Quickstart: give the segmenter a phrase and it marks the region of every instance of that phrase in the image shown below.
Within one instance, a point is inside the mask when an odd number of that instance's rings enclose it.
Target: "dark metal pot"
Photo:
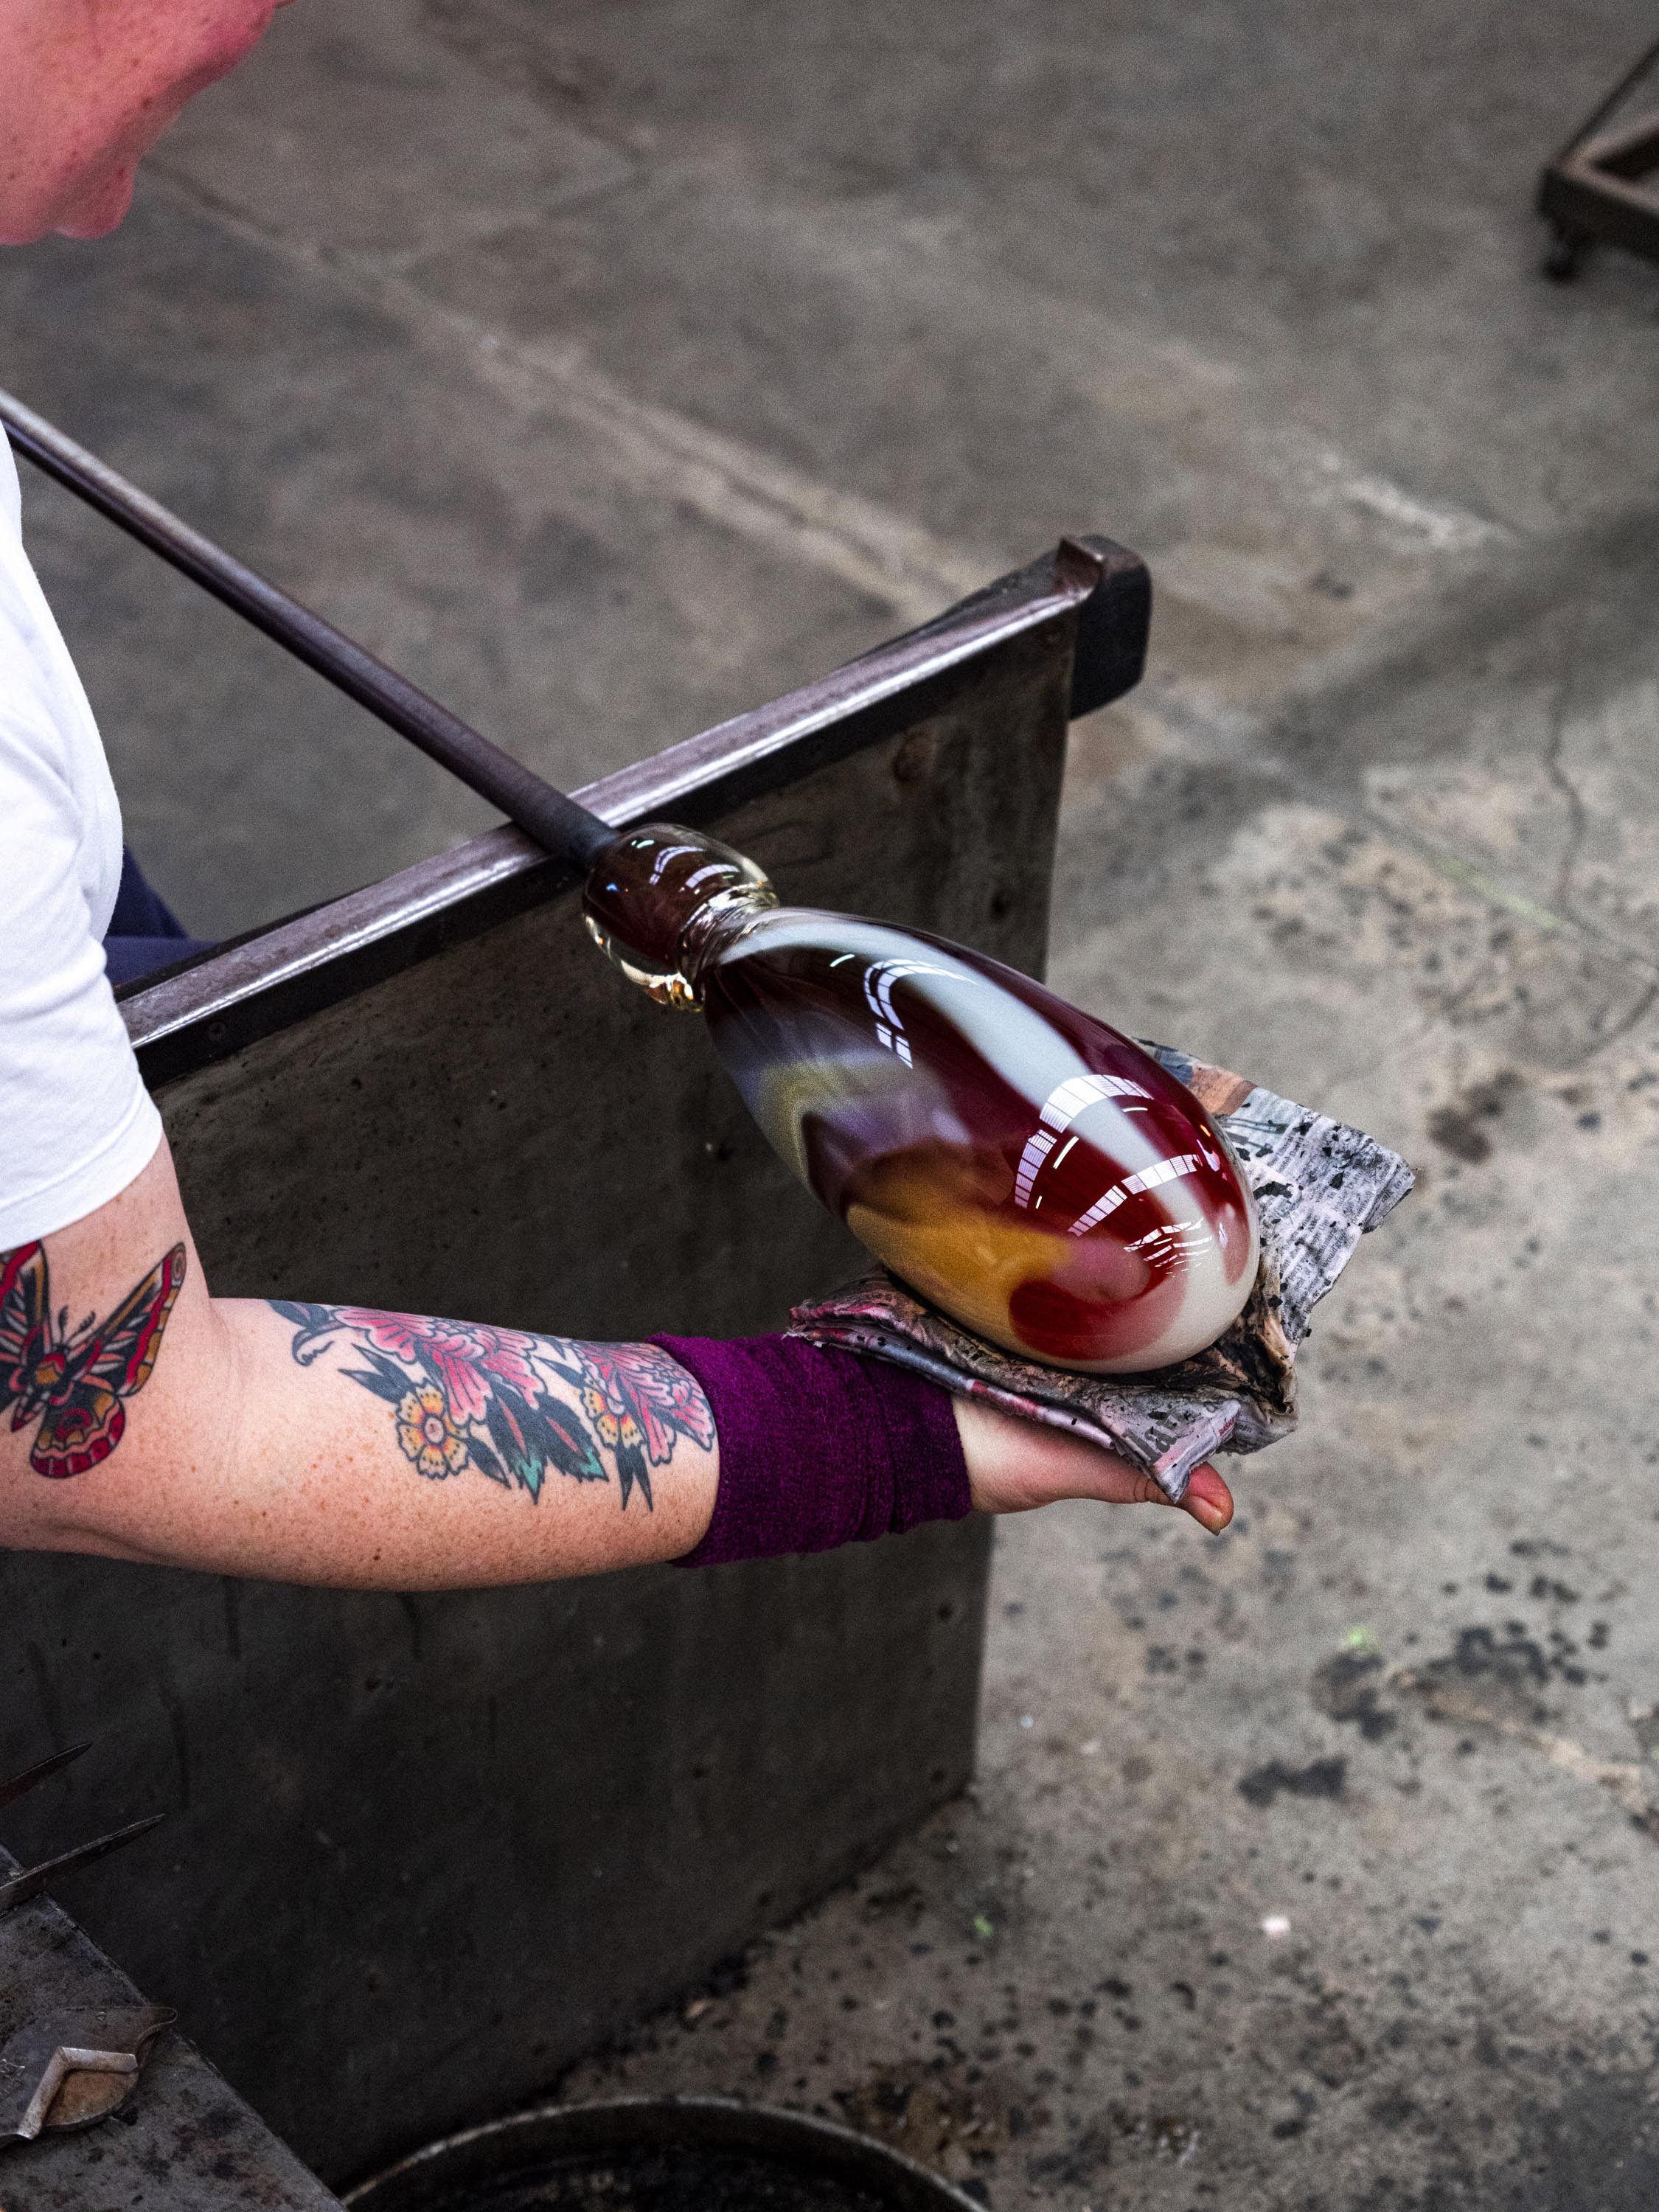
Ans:
[[[535,2109],[434,2142],[356,2188],[342,2200],[350,2212],[585,2212],[589,2206],[607,2212],[983,2212],[982,2206],[915,2162],[863,2136],[806,2114],[721,2097],[623,2098],[611,2102]]]

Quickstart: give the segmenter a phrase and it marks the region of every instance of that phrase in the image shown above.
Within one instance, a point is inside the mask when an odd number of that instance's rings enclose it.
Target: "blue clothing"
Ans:
[[[124,848],[119,886],[108,931],[103,940],[107,975],[112,987],[131,982],[184,960],[214,949],[212,941],[191,939],[162,899],[146,881],[130,849]]]

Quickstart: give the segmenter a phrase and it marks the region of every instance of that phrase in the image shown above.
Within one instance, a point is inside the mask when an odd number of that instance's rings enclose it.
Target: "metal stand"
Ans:
[[[850,1873],[963,1786],[971,1773],[990,1532],[975,1519],[814,1558],[417,1597],[236,1583],[89,1558],[0,1553],[0,1680],[34,1680],[66,1732],[98,1733],[125,1762],[104,1781],[112,1818],[167,1808],[170,1850],[135,1854],[88,1912],[91,1933],[157,1992],[303,2159],[334,2178],[512,2105]],[[696,1033],[620,984],[584,935],[571,862],[507,827],[129,988],[120,1009],[167,1128],[210,1279],[224,1296],[320,1283],[363,1303],[624,1340],[661,1327],[736,1335],[767,1328],[861,1265],[860,1250],[777,1162]],[[876,912],[1041,973],[1067,721],[1129,690],[1146,653],[1151,583],[1133,554],[1091,538],[1005,578],[915,633],[587,788],[573,801],[578,820],[621,827],[666,816],[738,842],[803,904]],[[494,752],[454,717],[15,404],[0,399],[24,453],[477,787]],[[62,2142],[21,2145],[0,2170],[6,2212],[99,2212],[142,2203],[124,2186],[52,2189]],[[0,1705],[0,1766],[37,1756],[31,1707]],[[179,2212],[252,2200],[186,2194],[174,2179],[141,2203]],[[330,2201],[302,2176],[259,2202],[308,2211]]]
[[[1553,282],[1568,282],[1577,274],[1592,244],[1601,240],[1659,262],[1659,191],[1645,189],[1644,181],[1659,168],[1659,112],[1649,112],[1613,129],[1602,128],[1659,61],[1659,40],[1655,41],[1590,112],[1540,174],[1538,212],[1552,225],[1553,237],[1541,267]]]

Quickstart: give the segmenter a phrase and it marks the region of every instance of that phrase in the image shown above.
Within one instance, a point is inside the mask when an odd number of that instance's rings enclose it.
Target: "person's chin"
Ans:
[[[118,228],[131,209],[134,193],[136,162],[128,161],[81,190],[58,213],[51,228],[61,235],[76,239],[91,239],[105,236]]]

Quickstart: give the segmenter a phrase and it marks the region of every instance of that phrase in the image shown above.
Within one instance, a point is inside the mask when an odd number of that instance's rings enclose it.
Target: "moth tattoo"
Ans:
[[[550,1471],[578,1482],[607,1482],[614,1465],[623,1510],[636,1488],[647,1511],[653,1509],[651,1472],[667,1464],[682,1434],[710,1449],[715,1438],[708,1402],[694,1378],[665,1353],[652,1345],[586,1343],[467,1322],[357,1307],[270,1299],[270,1308],[295,1328],[289,1349],[295,1362],[307,1367],[331,1347],[356,1361],[339,1370],[391,1407],[398,1446],[420,1475],[438,1481],[472,1468],[503,1487],[522,1489],[538,1501]]]
[[[63,1479],[82,1474],[108,1458],[121,1441],[126,1419],[124,1402],[142,1389],[154,1370],[167,1324],[185,1276],[185,1247],[179,1242],[101,1323],[92,1314],[71,1332],[66,1306],[53,1316],[45,1247],[37,1241],[0,1255],[0,1414],[11,1408],[10,1429],[15,1432],[38,1420],[40,1424],[30,1452],[30,1467],[43,1478]]]

